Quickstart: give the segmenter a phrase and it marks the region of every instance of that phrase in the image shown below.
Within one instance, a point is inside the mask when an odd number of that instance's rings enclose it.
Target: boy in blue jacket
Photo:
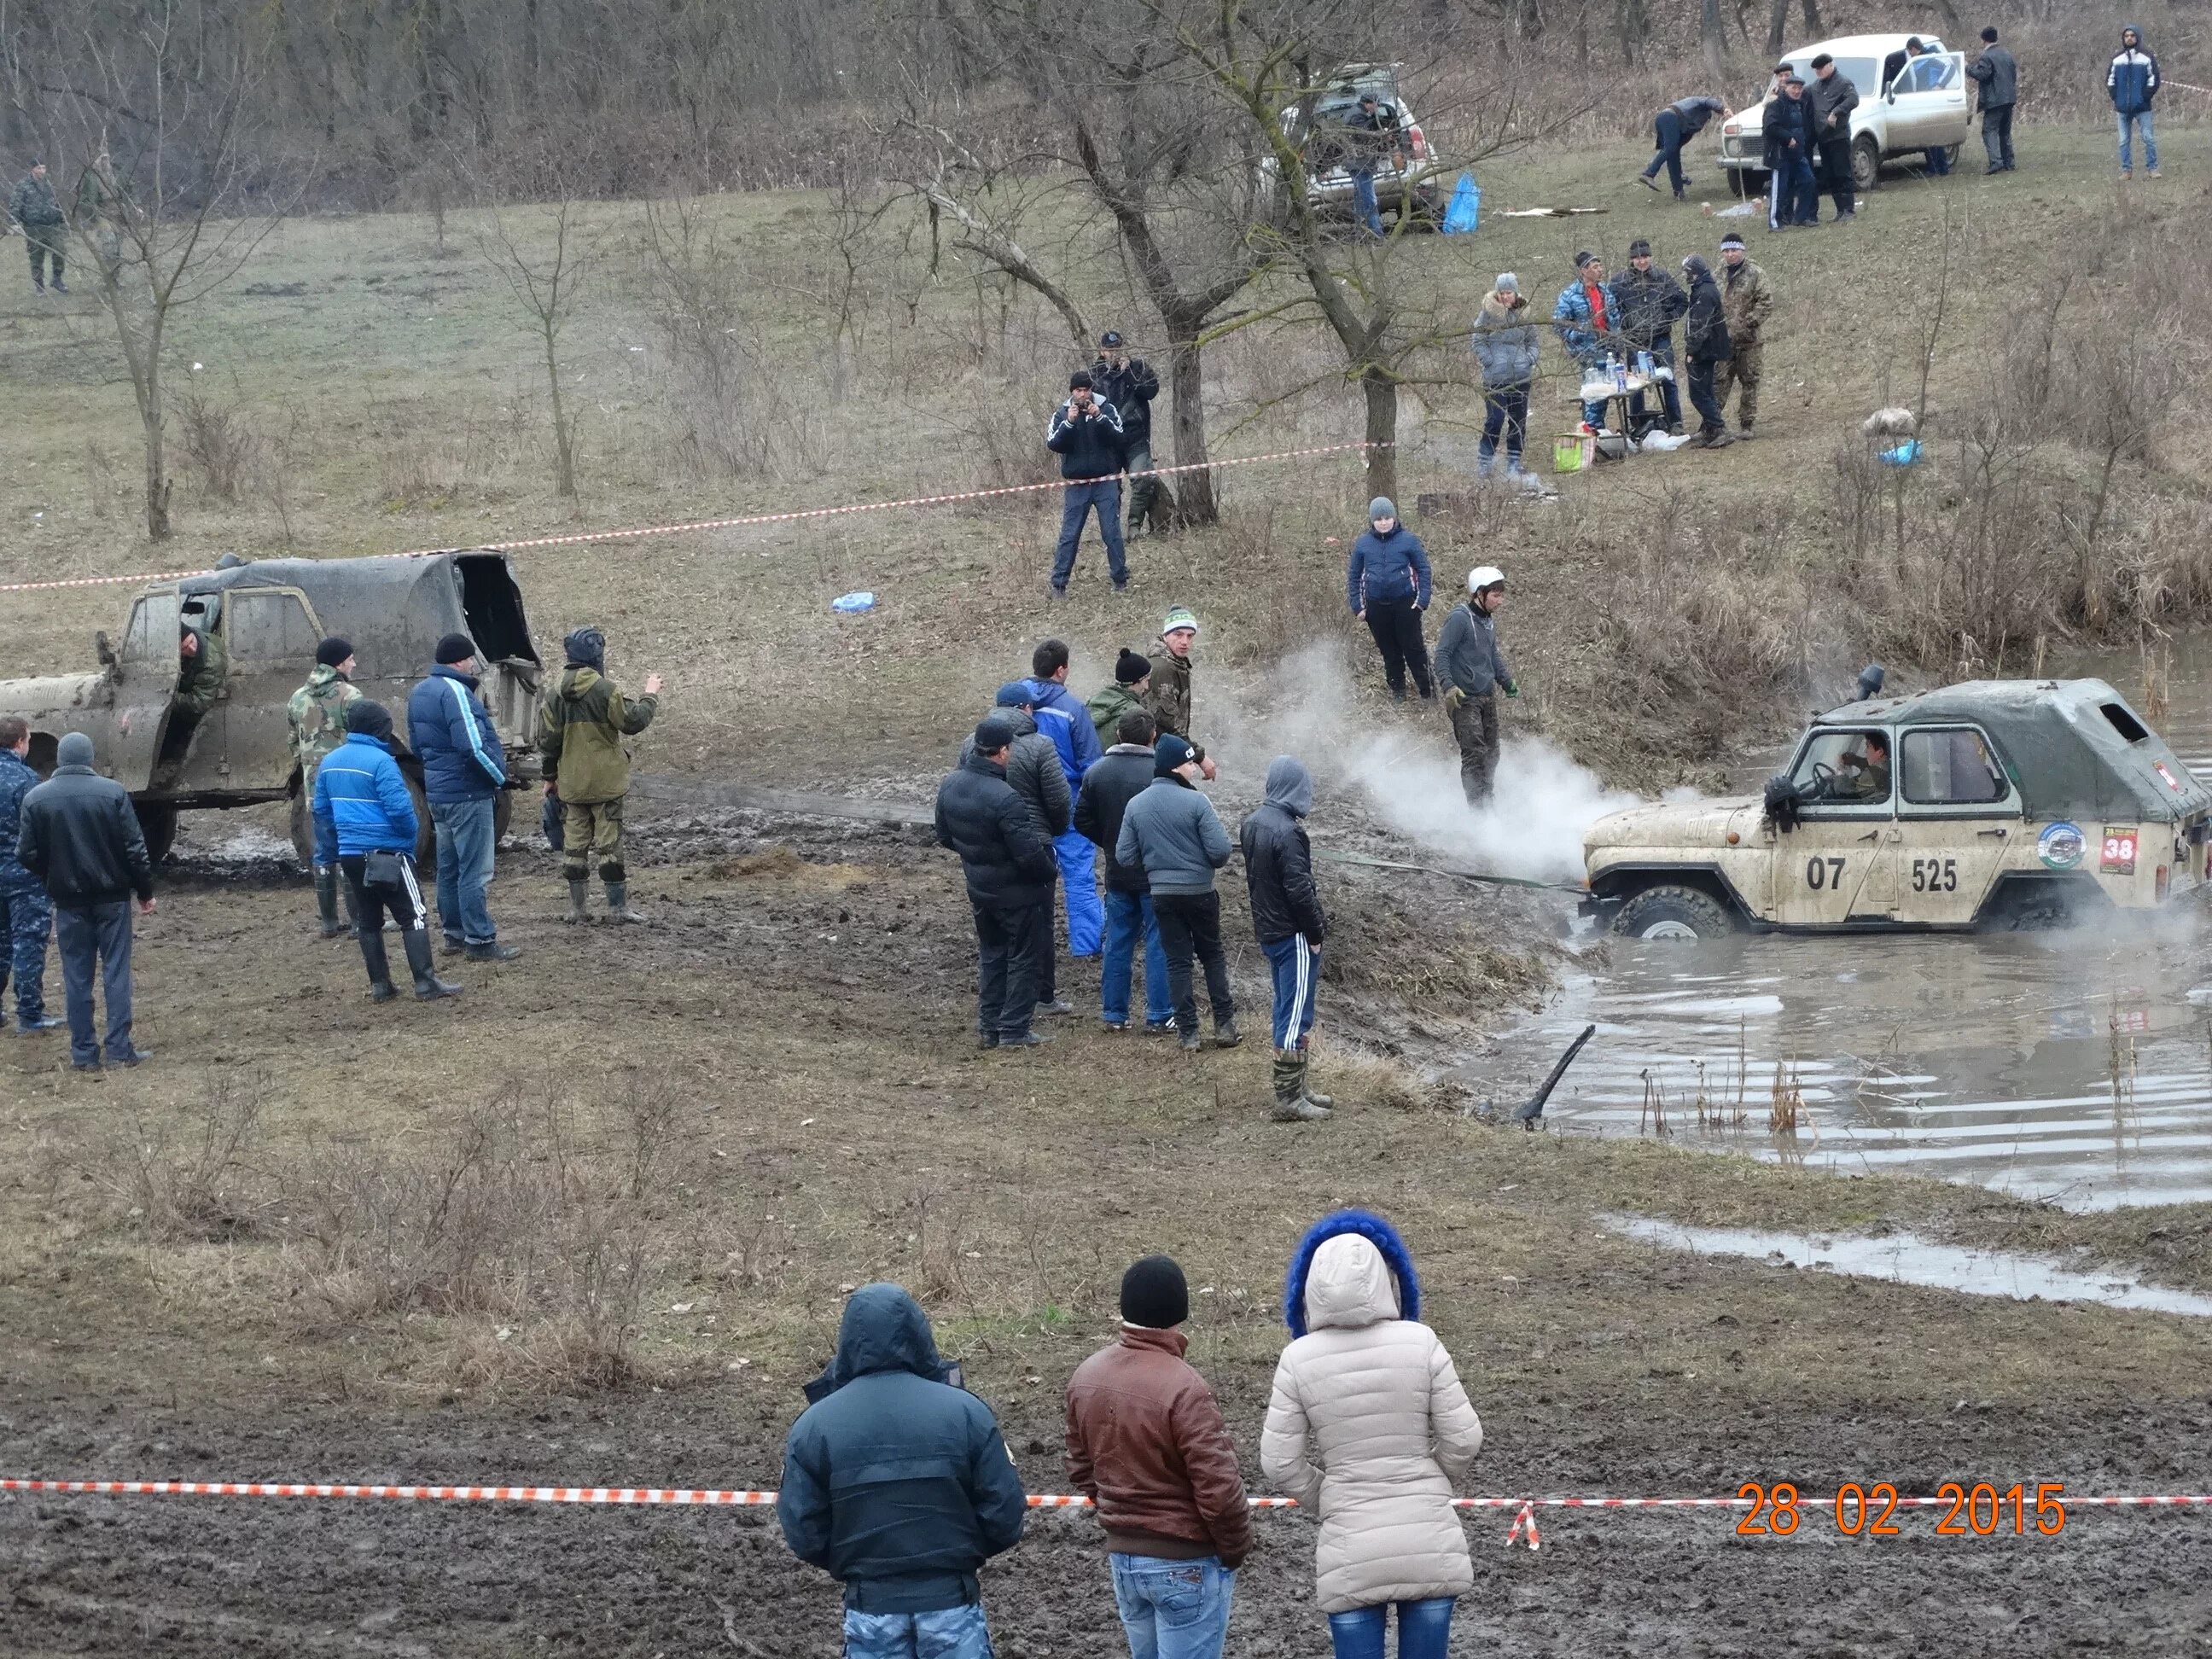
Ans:
[[[1434,691],[1424,631],[1424,615],[1431,598],[1431,570],[1421,540],[1399,521],[1391,498],[1377,496],[1370,502],[1368,531],[1355,540],[1346,571],[1347,605],[1367,624],[1381,654],[1393,700],[1403,703],[1408,667],[1422,701],[1432,701]]]
[[[1095,726],[1086,705],[1066,689],[1071,653],[1064,641],[1051,638],[1037,645],[1032,656],[1032,714],[1040,733],[1050,737],[1059,754],[1072,803],[1079,797],[1082,778],[1103,756]],[[1104,915],[1096,877],[1097,847],[1072,824],[1053,840],[1065,896],[1071,957],[1096,956],[1101,949]],[[1048,1012],[1073,1012],[1072,1005],[1063,1009],[1055,999]]]
[[[383,1003],[395,996],[381,933],[387,909],[401,932],[417,999],[431,1000],[458,995],[461,988],[438,979],[433,969],[426,910],[416,876],[413,857],[420,824],[408,787],[392,751],[392,718],[384,705],[365,696],[347,705],[345,740],[323,761],[317,772],[313,805],[319,845],[337,845],[342,871],[354,896],[358,941],[370,978],[372,1000]]]

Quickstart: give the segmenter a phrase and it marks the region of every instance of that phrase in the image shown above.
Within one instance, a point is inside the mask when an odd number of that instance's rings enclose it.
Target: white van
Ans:
[[[1929,52],[1906,61],[1887,83],[1881,77],[1886,64],[1905,52],[1906,33],[1881,33],[1839,37],[1791,51],[1782,58],[1810,85],[1815,78],[1810,62],[1823,52],[1835,59],[1837,72],[1851,79],[1861,98],[1851,117],[1853,184],[1857,191],[1874,190],[1884,161],[1946,150],[1952,159],[1970,132],[1971,112],[1965,54],[1951,51],[1932,33],[1919,36]],[[1766,191],[1761,100],[1722,123],[1719,160],[1738,198],[1762,197]]]

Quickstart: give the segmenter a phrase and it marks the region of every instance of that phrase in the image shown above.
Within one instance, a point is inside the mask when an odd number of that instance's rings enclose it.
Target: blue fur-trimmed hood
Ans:
[[[1368,1242],[1395,1282],[1395,1308],[1381,1305],[1380,1297],[1368,1310],[1369,1317],[1355,1320],[1326,1320],[1323,1323],[1364,1325],[1394,1317],[1417,1322],[1420,1312],[1419,1280],[1410,1253],[1397,1231],[1385,1218],[1364,1210],[1350,1209],[1333,1212],[1316,1223],[1304,1237],[1293,1255],[1286,1278],[1284,1313],[1294,1338],[1308,1334],[1307,1292],[1316,1254],[1329,1240],[1351,1234]]]

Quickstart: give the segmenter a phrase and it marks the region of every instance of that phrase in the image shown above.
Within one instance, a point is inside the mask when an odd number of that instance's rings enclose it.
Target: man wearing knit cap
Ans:
[[[1214,872],[1228,864],[1234,849],[1210,801],[1196,787],[1201,772],[1194,751],[1184,739],[1163,732],[1154,746],[1154,781],[1127,805],[1112,855],[1121,864],[1144,867],[1164,952],[1181,1046],[1187,1054],[1201,1049],[1193,970],[1194,957],[1203,966],[1218,1047],[1230,1048],[1241,1042],[1221,935],[1219,897],[1213,886]]]
[[[350,679],[356,667],[354,649],[347,640],[334,635],[320,641],[308,679],[288,701],[287,715],[298,779],[295,810],[311,823],[315,773],[322,760],[343,740],[345,707],[363,695]],[[322,938],[332,939],[352,927],[350,891],[342,882],[336,848],[316,839],[312,865]],[[340,923],[337,908],[342,893],[348,908],[348,921]]]
[[[1216,766],[1190,732],[1193,696],[1191,652],[1199,631],[1199,621],[1188,607],[1178,605],[1172,607],[1163,622],[1160,640],[1162,649],[1150,657],[1150,687],[1146,701],[1161,733],[1176,736],[1188,744],[1203,779],[1212,781],[1217,775]]]
[[[1587,383],[1613,345],[1615,306],[1603,264],[1595,252],[1585,250],[1575,254],[1575,278],[1560,293],[1555,303],[1553,319],[1563,343]],[[1605,407],[1603,398],[1583,401],[1583,422],[1594,430],[1602,426]]]
[[[977,724],[956,769],[943,781],[937,796],[933,824],[939,843],[961,857],[979,950],[977,1041],[983,1048],[1030,1047],[1045,1040],[1030,1029],[1036,998],[1036,931],[1049,925],[1049,906],[1056,867],[1050,840],[1007,780],[1006,769],[1015,739],[1014,726],[995,713]]]
[[[1431,597],[1431,568],[1420,539],[1398,520],[1394,501],[1380,495],[1370,502],[1368,529],[1355,539],[1346,566],[1347,606],[1367,624],[1382,660],[1393,701],[1404,702],[1408,668],[1420,698],[1427,702],[1435,696],[1422,620]]]
[[[507,780],[503,747],[478,693],[479,673],[475,645],[468,635],[455,633],[440,640],[430,674],[412,688],[407,708],[410,745],[422,763],[423,788],[435,830],[437,903],[447,954],[465,951],[471,961],[507,961],[520,956],[520,950],[499,944],[485,898],[492,878],[495,843],[495,805]]]
[[[1132,1264],[1121,1280],[1120,1338],[1076,1369],[1066,1390],[1066,1466],[1075,1489],[1092,1500],[1109,1555],[1116,1601],[1133,1659],[1220,1659],[1231,1613],[1236,1573],[1252,1547],[1250,1510],[1230,1436],[1210,1386],[1185,1360],[1188,1294],[1183,1270],[1169,1256],[1153,1255]]]
[[[1035,717],[1036,693],[1030,680],[1010,681],[998,689],[989,717],[1005,723],[1013,736],[1004,768],[1006,781],[1028,809],[1036,827],[1054,846],[1069,831],[1074,798],[1053,738],[1041,731]],[[1036,1010],[1039,1014],[1073,1015],[1076,1007],[1058,996],[1054,903],[1057,878],[1044,884],[1035,926],[1024,933],[1031,947]],[[964,766],[975,749],[972,735],[963,744],[958,763]]]
[[[1095,693],[1086,706],[1103,750],[1119,741],[1117,734],[1122,716],[1145,707],[1151,676],[1151,661],[1142,654],[1123,647],[1117,655],[1113,681]]]
[[[1731,387],[1741,387],[1737,414],[1739,439],[1753,438],[1763,362],[1762,331],[1774,298],[1762,268],[1748,258],[1742,236],[1732,231],[1721,239],[1723,265],[1719,276],[1723,313],[1733,354],[1719,365],[1714,393],[1724,410]]]
[[[596,627],[574,629],[564,641],[565,667],[541,714],[538,744],[547,791],[564,804],[562,867],[570,901],[563,921],[583,924],[590,859],[597,854],[611,923],[635,923],[645,919],[629,906],[623,849],[623,807],[629,781],[629,758],[622,739],[643,732],[657,713],[657,698],[665,684],[658,672],[646,675],[643,696],[629,700],[605,673],[605,637]]]
[[[358,942],[369,977],[372,1000],[385,1003],[395,996],[382,933],[386,913],[399,932],[417,999],[427,1000],[458,996],[461,988],[436,977],[428,933],[428,915],[413,860],[420,827],[413,801],[394,757],[394,723],[387,708],[366,696],[348,707],[346,739],[319,769],[314,805],[319,835],[337,846],[343,874],[353,893]]]
[[[1674,369],[1673,325],[1687,312],[1688,296],[1671,276],[1655,266],[1650,242],[1640,237],[1629,245],[1630,268],[1614,279],[1612,285],[1626,354],[1641,350],[1650,352],[1656,366],[1668,368],[1670,377],[1660,382],[1663,423],[1670,433],[1680,434],[1682,427],[1680,393],[1670,373]],[[1631,435],[1640,438],[1647,428],[1646,393],[1639,390],[1631,400],[1629,410]]]
[[[1518,482],[1523,479],[1522,457],[1533,380],[1540,360],[1541,339],[1540,327],[1529,318],[1528,301],[1522,292],[1516,272],[1499,272],[1492,289],[1481,303],[1473,332],[1473,349],[1484,378],[1486,407],[1485,424],[1478,453],[1479,473],[1489,478],[1501,441],[1506,449],[1508,477]]]

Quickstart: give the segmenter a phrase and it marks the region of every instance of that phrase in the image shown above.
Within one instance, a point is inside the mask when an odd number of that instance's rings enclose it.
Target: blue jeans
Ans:
[[[1446,1659],[1454,1599],[1447,1597],[1395,1604],[1398,1620],[1398,1659]],[[1328,1616],[1335,1659],[1383,1659],[1385,1632],[1390,1604],[1378,1604]]]
[[[1062,520],[1050,582],[1054,588],[1064,591],[1074,568],[1078,544],[1086,516],[1095,508],[1108,555],[1110,580],[1117,588],[1127,582],[1128,576],[1121,518],[1121,497],[1119,478],[1110,477],[1068,483],[1064,489]]]
[[[1315,1019],[1320,955],[1300,933],[1285,939],[1262,943],[1261,947],[1270,964],[1273,975],[1273,995],[1272,1030],[1273,1047],[1279,1051],[1305,1048]]]
[[[1482,476],[1488,477],[1502,436],[1507,453],[1509,471],[1520,471],[1528,422],[1530,384],[1526,382],[1488,390],[1485,425],[1479,448],[1479,467]]]
[[[493,798],[430,805],[430,813],[436,833],[436,900],[442,932],[449,938],[459,938],[471,945],[493,943],[497,931],[487,908],[486,890],[493,873],[495,842]]]
[[[1930,174],[1936,176],[1947,176],[1952,170],[1948,150],[1947,147],[1929,149],[1924,152]]]
[[[2154,171],[2159,167],[2153,112],[2147,109],[2136,115],[2120,114],[2117,116],[2118,137],[2118,164],[2123,172],[2132,171],[2131,123],[2142,136],[2146,169]]]
[[[1104,916],[1097,879],[1097,846],[1079,831],[1071,829],[1054,839],[1054,847],[1064,895],[1071,957],[1085,957],[1098,954]]]
[[[53,908],[42,887],[33,882],[27,884],[0,885],[0,993],[4,993],[9,975],[15,978],[16,1009],[21,1020],[30,1022],[44,1018],[43,976]]]
[[[1686,180],[1680,158],[1683,142],[1680,116],[1671,109],[1661,112],[1655,119],[1655,143],[1656,153],[1644,172],[1644,178],[1655,178],[1662,164],[1668,168],[1674,195],[1680,198],[1685,193]]]
[[[1133,1659],[1220,1659],[1231,1613],[1236,1574],[1212,1557],[1188,1560],[1117,1553],[1109,1554],[1117,1610],[1127,1637]]]
[[[1770,179],[1770,228],[1817,222],[1819,202],[1817,182],[1809,157],[1799,151],[1771,172]]]
[[[1108,1023],[1124,1024],[1129,1018],[1133,961],[1139,934],[1144,943],[1145,1019],[1149,1025],[1167,1025],[1174,1018],[1174,1009],[1169,995],[1167,964],[1149,894],[1117,891],[1109,888],[1105,894],[1102,974],[1102,1014]]]
[[[869,1613],[848,1610],[844,1614],[845,1659],[992,1659],[994,1652],[981,1606],[972,1604],[960,1607],[917,1613]]]
[[[1351,174],[1355,216],[1374,237],[1380,238],[1384,234],[1372,169],[1355,169]]]
[[[1603,352],[1594,352],[1587,357],[1576,357],[1575,362],[1581,379],[1585,383],[1603,378]],[[1583,401],[1582,407],[1583,422],[1595,431],[1603,426],[1607,404],[1604,399]]]
[[[55,912],[55,934],[62,967],[73,1063],[89,1066],[100,1060],[102,1048],[94,1027],[94,980],[100,977],[106,1008],[106,1050],[107,1060],[120,1063],[133,1054],[131,963],[132,930],[128,900],[76,908],[59,907]]]

